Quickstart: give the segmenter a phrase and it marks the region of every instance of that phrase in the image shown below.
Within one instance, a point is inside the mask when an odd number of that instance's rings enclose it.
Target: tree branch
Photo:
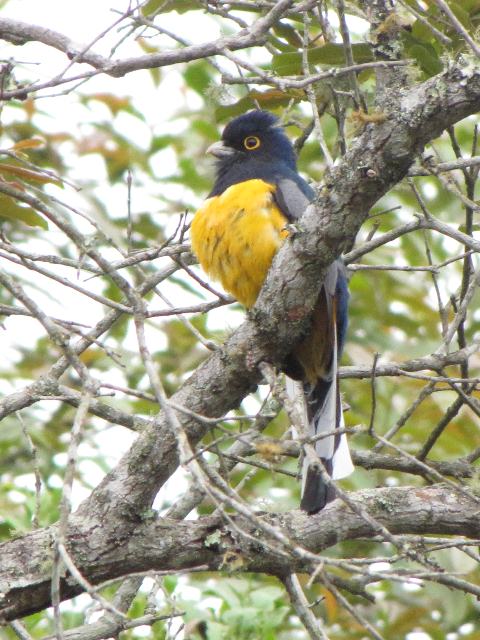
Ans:
[[[233,516],[234,528],[217,517],[206,517],[196,521],[184,521],[139,519],[129,535],[112,537],[106,529],[94,531],[97,527],[93,522],[80,528],[74,518],[68,531],[66,540],[69,552],[78,569],[92,584],[142,571],[176,572],[201,566],[210,571],[225,568],[226,557],[237,558],[236,566],[239,571],[264,573],[280,576],[311,570],[310,556],[278,554],[269,544],[263,545],[264,534],[249,520],[240,516]],[[442,484],[426,488],[403,487],[366,490],[351,494],[352,499],[393,534],[429,534],[454,535],[476,538],[480,536],[478,503]],[[51,569],[50,553],[54,529],[42,529],[3,544],[0,563],[0,617],[6,621],[19,618],[49,606]],[[319,553],[345,540],[374,536],[376,532],[371,525],[337,499],[314,517],[295,511],[282,514],[257,514],[270,526],[281,528],[292,541],[312,553]],[[62,598],[69,598],[82,590],[76,581],[67,576],[61,582]]]
[[[113,61],[83,48],[62,34],[55,31],[8,18],[0,18],[0,38],[17,45],[34,40],[56,49],[66,54],[69,59],[81,63],[86,63],[95,68],[93,73],[71,78],[54,78],[48,82],[35,84],[8,91],[2,91],[0,96],[4,101],[16,97],[25,99],[29,93],[35,91],[99,73],[105,73],[113,77],[120,77],[137,70],[157,68],[214,56],[222,53],[226,50],[236,50],[263,45],[267,38],[268,30],[287,10],[293,4],[293,0],[278,0],[264,17],[259,18],[247,29],[243,29],[234,35],[197,45]]]

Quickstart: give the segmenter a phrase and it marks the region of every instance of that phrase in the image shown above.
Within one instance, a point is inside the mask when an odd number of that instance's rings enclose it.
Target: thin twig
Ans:
[[[283,582],[290,597],[290,600],[296,612],[312,640],[329,640],[326,634],[320,619],[316,618],[309,606],[308,601],[300,584],[296,574],[290,574],[284,578]]]
[[[447,15],[451,23],[457,32],[468,44],[477,57],[480,57],[480,49],[475,41],[445,1],[446,0],[434,0],[435,4]]]

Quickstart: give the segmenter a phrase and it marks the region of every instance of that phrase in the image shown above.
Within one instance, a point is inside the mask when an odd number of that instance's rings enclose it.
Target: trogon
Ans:
[[[192,249],[206,273],[217,281],[248,309],[254,305],[275,254],[288,236],[288,225],[299,220],[314,196],[314,191],[298,173],[294,148],[274,114],[261,110],[253,110],[233,119],[224,129],[221,140],[207,149],[215,158],[215,181],[211,192],[201,208],[196,212],[191,225]],[[347,476],[353,469],[345,433],[334,434],[344,427],[343,415],[338,385],[338,362],[345,340],[348,309],[348,290],[344,267],[341,261],[336,261],[329,268],[321,288],[308,331],[285,360],[284,371],[301,394],[309,435],[318,437],[325,433],[333,434],[315,441],[316,451],[330,476],[335,480]],[[334,497],[334,493],[322,480],[318,464],[306,461],[303,466],[301,508],[308,513],[315,513]]]

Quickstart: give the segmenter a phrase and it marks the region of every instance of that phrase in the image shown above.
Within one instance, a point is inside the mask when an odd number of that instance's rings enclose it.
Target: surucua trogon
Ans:
[[[216,159],[216,174],[214,186],[203,206],[196,212],[191,227],[192,248],[204,270],[248,309],[254,305],[275,254],[288,236],[288,225],[299,220],[314,196],[313,190],[297,172],[295,151],[275,115],[261,110],[254,110],[235,118],[224,129],[221,141],[210,146],[208,150]],[[308,433],[313,436],[334,432],[344,426],[338,383],[338,361],[343,348],[347,326],[348,292],[344,266],[341,261],[336,261],[328,269],[306,334],[288,356],[284,364],[285,373],[301,391],[304,414],[309,426]],[[346,438],[343,432],[315,440],[316,451],[332,479],[344,478],[353,468]],[[317,464],[304,462],[303,472],[301,508],[309,513],[316,513],[335,495],[322,480]]]

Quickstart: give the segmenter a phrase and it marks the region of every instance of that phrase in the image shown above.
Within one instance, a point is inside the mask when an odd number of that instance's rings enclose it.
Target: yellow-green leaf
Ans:
[[[318,64],[332,66],[341,66],[345,65],[345,48],[343,44],[335,43],[328,43],[320,47],[309,49],[308,54],[308,62],[311,64]],[[302,73],[302,52],[288,52],[273,56],[272,62],[272,69],[277,73],[281,75],[297,75]],[[355,63],[363,63],[373,61],[373,55],[369,44],[365,43],[354,43],[352,46],[352,51]]]
[[[41,139],[37,138],[29,138],[18,141],[11,148],[12,150],[17,151],[29,149],[33,149],[41,147],[45,145],[45,141]]]
[[[12,175],[22,179],[28,182],[37,182],[43,184],[50,183],[61,184],[60,180],[52,176],[29,169],[8,163],[0,163],[0,174]]]
[[[0,194],[0,217],[14,220],[18,220],[30,226],[34,227],[36,226],[44,229],[48,229],[48,225],[47,221],[31,208],[29,207],[20,206],[14,199],[4,194]]]

